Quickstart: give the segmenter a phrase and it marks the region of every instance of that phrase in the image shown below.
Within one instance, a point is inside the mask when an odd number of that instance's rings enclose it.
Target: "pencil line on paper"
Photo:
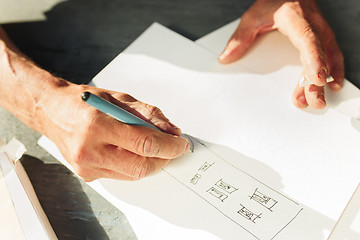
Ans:
[[[171,174],[163,168],[162,170],[177,181],[184,186],[193,192],[209,204],[219,212],[233,222],[237,225],[239,226],[250,234],[254,237],[259,240],[261,240],[261,239],[237,222],[232,219],[232,218],[227,215],[222,211],[211,203],[210,202],[195,191],[187,186],[180,180]]]
[[[255,180],[265,186],[277,193],[289,200],[296,204],[297,205],[299,205],[299,203],[298,203],[292,199],[288,197],[280,192],[276,190],[259,180],[243,170],[235,166],[220,156],[215,152],[210,149],[207,145],[199,141],[198,139],[194,138],[194,140],[195,140],[202,145],[219,158],[234,168],[242,172]]]
[[[274,238],[284,229],[299,215],[301,206],[296,202],[263,183],[246,172],[233,165],[217,154],[208,146],[197,139],[193,139],[202,146],[206,153],[197,159],[195,164],[190,164],[179,172],[174,169],[162,168],[164,172],[190,190],[228,219],[244,230],[256,239],[267,239]],[[247,184],[246,187],[240,184]],[[187,172],[182,172],[187,168]]]
[[[297,217],[303,209],[302,207],[297,214],[285,225],[281,230],[280,228],[280,231],[275,234],[271,239],[272,240],[273,239],[282,231]]]

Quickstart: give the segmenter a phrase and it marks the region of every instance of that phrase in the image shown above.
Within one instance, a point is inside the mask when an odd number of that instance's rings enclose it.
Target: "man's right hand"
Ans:
[[[134,180],[142,178],[162,168],[169,160],[181,156],[189,150],[189,142],[184,138],[180,137],[181,131],[168,120],[159,109],[141,102],[126,94],[87,86],[80,86],[56,77],[37,66],[17,49],[0,26],[0,104],[30,127],[45,135],[55,143],[64,157],[74,168],[78,175],[86,181],[91,181],[98,178],[110,178],[126,180]],[[161,131],[139,126],[133,126],[122,123],[99,111],[81,100],[81,95],[85,90],[100,96],[158,127]]]
[[[184,138],[180,137],[181,131],[168,120],[158,108],[141,102],[126,94],[106,90],[88,86],[79,86],[65,82],[69,85],[56,90],[44,93],[40,100],[43,110],[43,131],[57,146],[65,158],[74,168],[77,174],[86,181],[91,181],[98,178],[109,178],[125,180],[135,180],[140,179],[164,167],[170,159],[176,158],[186,153],[189,149],[189,142]],[[100,96],[158,127],[162,132],[147,127],[127,125],[118,121],[83,102],[80,96],[83,91],[88,91]]]

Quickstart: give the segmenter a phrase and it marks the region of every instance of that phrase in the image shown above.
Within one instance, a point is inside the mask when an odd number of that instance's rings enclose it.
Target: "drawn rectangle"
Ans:
[[[256,219],[260,218],[260,217],[262,213],[258,214],[256,214],[241,204],[240,205],[242,206],[238,212],[240,215],[254,223]]]
[[[198,154],[199,157],[193,161],[181,161],[182,169],[176,164],[168,166],[164,169],[167,173],[200,197],[222,215],[230,220],[240,228],[254,237],[252,238],[245,238],[262,240],[275,239],[291,222],[296,221],[297,216],[300,214],[303,208],[300,204],[268,186],[249,174],[229,163],[214,152],[203,143],[194,140],[196,151],[192,154]],[[196,174],[202,175],[200,179]]]
[[[272,209],[278,202],[278,201],[264,194],[257,189],[259,188],[256,188],[253,194],[253,195],[249,198],[257,202],[271,211],[272,211]]]
[[[237,190],[238,190],[238,189],[231,185],[225,182],[221,179],[215,184],[215,185],[222,189],[231,194],[232,193]]]
[[[201,177],[201,175],[200,174],[196,174],[191,178],[190,182],[195,185],[196,183],[197,185],[197,183]]]
[[[214,162],[210,164],[211,163],[206,162],[197,170],[205,172],[206,171],[214,164]]]
[[[222,201],[223,201],[229,196],[224,193],[220,191],[213,187],[212,187],[208,190],[206,191],[209,192],[209,193]]]

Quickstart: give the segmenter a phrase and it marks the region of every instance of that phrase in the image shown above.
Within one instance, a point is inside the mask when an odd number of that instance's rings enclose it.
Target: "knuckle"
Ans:
[[[298,2],[285,2],[275,11],[274,15],[274,19],[276,23],[282,25],[284,21],[294,16],[294,15],[297,16],[304,17],[304,13],[303,10]]]
[[[143,156],[155,156],[160,151],[159,146],[157,143],[156,137],[153,135],[147,135],[145,136],[141,136],[136,139],[135,144],[135,148],[136,152]]]
[[[154,106],[148,105],[148,110],[151,116],[152,115],[153,115],[157,113],[158,111],[159,113],[159,109],[158,108]]]
[[[294,11],[299,14],[303,14],[303,11],[299,2],[295,1],[296,2],[285,2],[280,8],[281,11],[287,12]]]
[[[309,26],[307,26],[303,31],[302,35],[303,39],[307,39],[315,41],[314,40],[316,39],[316,35],[313,29]]]
[[[83,180],[88,179],[93,177],[90,170],[88,166],[94,164],[90,157],[89,158],[90,153],[88,151],[85,147],[79,147],[73,155],[72,160],[71,158],[71,163],[77,175],[79,175]]]
[[[146,111],[148,112],[149,116],[155,116],[161,114],[162,114],[161,110],[157,107],[150,105],[147,104],[145,107]]]
[[[94,178],[93,173],[88,166],[89,166],[90,161],[89,160],[89,154],[86,148],[84,147],[79,147],[75,153],[73,158],[71,162],[74,169],[75,173],[85,181],[92,181]]]
[[[137,163],[133,165],[132,170],[131,177],[132,175],[132,180],[139,180],[149,175],[153,170],[153,169],[152,165],[150,161],[147,161],[147,158],[143,157],[141,158]]]
[[[75,154],[74,153],[74,157],[73,157],[72,161],[75,165],[81,167],[79,166],[83,166],[86,165],[88,157],[87,156],[87,152],[85,148],[83,147],[79,147]]]
[[[121,96],[116,96],[116,98],[123,100],[121,101],[130,102],[135,102],[138,100],[136,99],[130,95],[128,94],[121,94]]]

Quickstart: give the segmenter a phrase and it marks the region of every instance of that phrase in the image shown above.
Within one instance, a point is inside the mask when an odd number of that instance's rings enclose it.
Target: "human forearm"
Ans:
[[[161,169],[170,159],[175,158],[185,153],[190,148],[187,140],[179,136],[181,132],[179,128],[175,127],[162,113],[159,109],[141,102],[126,94],[84,85],[77,85],[56,77],[35,65],[32,61],[18,51],[8,38],[2,33],[0,43],[0,104],[11,112],[30,127],[49,137],[57,146],[64,157],[74,168],[77,173],[85,180],[90,181],[101,177],[132,180],[144,177],[157,170]],[[83,91],[88,91],[104,98],[155,125],[163,131],[159,131],[146,127],[132,126],[121,123],[83,102],[80,97]]]
[[[40,132],[44,132],[41,121],[45,119],[43,98],[42,97],[62,86],[71,84],[66,81],[58,78],[52,75],[48,72],[38,67],[28,58],[19,51],[6,35],[4,31],[0,28],[0,104],[9,111],[29,126]]]

